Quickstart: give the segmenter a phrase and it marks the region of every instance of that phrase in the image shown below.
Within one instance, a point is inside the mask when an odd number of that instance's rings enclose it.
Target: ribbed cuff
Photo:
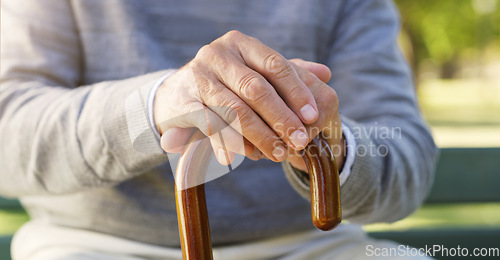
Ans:
[[[164,75],[154,83],[153,87],[150,89],[147,101],[147,105],[148,117],[150,125],[157,139],[158,143],[160,143],[160,139],[161,137],[157,127],[156,126],[154,118],[154,102],[157,90],[168,77],[175,73],[176,70],[170,70]]]

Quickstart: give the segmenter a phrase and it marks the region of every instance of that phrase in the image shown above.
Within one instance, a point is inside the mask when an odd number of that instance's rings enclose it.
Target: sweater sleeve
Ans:
[[[396,9],[390,0],[349,0],[344,2],[340,17],[330,39],[329,54],[324,57],[324,61],[332,71],[332,79],[329,85],[335,89],[339,97],[342,123],[350,129],[356,141],[356,146],[346,149],[354,149],[356,153],[350,174],[341,187],[341,197],[343,218],[355,223],[392,222],[407,216],[421,205],[432,184],[433,174],[438,152],[431,135],[419,112],[410,71],[399,50],[396,41],[399,30],[399,23]],[[301,194],[308,196],[307,185],[297,185],[297,177],[291,184]],[[293,174],[289,168],[287,175]]]
[[[45,1],[1,1],[1,40],[0,99],[0,160],[2,168],[0,172],[0,194],[9,197],[69,193],[104,185],[112,185],[142,173],[166,161],[166,155],[162,153],[147,117],[147,94],[157,80],[170,71],[162,71],[132,78],[86,85],[80,84],[82,77],[83,52],[76,27],[68,1],[49,0]]]

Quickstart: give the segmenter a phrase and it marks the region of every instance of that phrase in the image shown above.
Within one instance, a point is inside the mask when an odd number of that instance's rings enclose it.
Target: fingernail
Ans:
[[[273,150],[272,154],[276,159],[276,160],[280,161],[284,161],[287,157],[286,155],[286,151],[283,147],[279,146]]]
[[[300,150],[304,149],[308,142],[308,138],[306,134],[303,131],[299,130],[295,130],[289,137],[290,141],[296,149],[296,150]]]
[[[312,121],[317,117],[317,113],[315,109],[309,104],[307,104],[300,109],[300,113],[301,113],[303,119],[307,121]]]

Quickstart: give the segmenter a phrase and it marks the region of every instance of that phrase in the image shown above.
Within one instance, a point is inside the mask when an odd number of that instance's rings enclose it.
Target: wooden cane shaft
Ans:
[[[197,131],[190,139],[179,160],[176,172],[176,204],[183,259],[188,260],[200,260],[213,259],[209,224],[206,203],[204,185],[204,181],[208,163],[211,157],[211,150],[210,141],[201,132]]]
[[[176,172],[176,203],[183,259],[188,260],[198,260],[213,259],[208,218],[204,188],[203,184],[207,166],[211,156],[210,141],[198,130],[191,138],[183,152],[179,161]],[[338,172],[333,154],[327,143],[321,137],[316,137],[305,149],[303,155],[310,174],[311,198],[311,212],[313,223],[316,227],[322,230],[330,230],[337,226],[341,220],[340,193]],[[200,185],[190,186],[196,183]]]
[[[201,185],[176,192],[177,208],[182,251],[183,255],[183,259],[213,259],[210,235],[205,196],[204,185]]]

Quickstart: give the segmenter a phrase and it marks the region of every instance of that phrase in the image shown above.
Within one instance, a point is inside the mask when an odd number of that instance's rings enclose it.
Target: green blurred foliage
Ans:
[[[402,31],[409,44],[405,47],[410,49],[410,61],[416,71],[423,60],[429,58],[446,70],[446,66],[452,65],[462,58],[462,54],[471,52],[475,55],[480,55],[487,46],[498,44],[500,36],[500,0],[495,0],[394,0],[400,10],[402,21]]]

